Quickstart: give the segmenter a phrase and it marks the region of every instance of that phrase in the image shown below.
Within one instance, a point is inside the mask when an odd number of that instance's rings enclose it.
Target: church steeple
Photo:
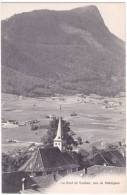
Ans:
[[[54,139],[54,145],[53,143],[54,147],[58,147],[60,150],[61,152],[62,150],[62,123],[61,110],[61,105],[60,108],[60,113],[58,125],[56,137]]]

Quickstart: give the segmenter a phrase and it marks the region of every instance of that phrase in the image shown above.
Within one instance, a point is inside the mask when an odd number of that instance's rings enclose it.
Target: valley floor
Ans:
[[[93,95],[89,96],[78,95],[74,96],[67,96],[47,97],[35,98],[25,97],[8,94],[2,94],[2,118],[4,121],[11,120],[17,120],[19,124],[23,123],[30,120],[39,120],[42,126],[42,128],[36,131],[32,131],[29,125],[20,125],[16,127],[15,126],[10,128],[5,126],[2,130],[2,150],[6,152],[10,150],[16,149],[18,147],[23,147],[27,146],[33,142],[40,142],[42,137],[46,133],[48,126],[50,120],[52,116],[59,116],[59,106],[62,105],[62,117],[70,122],[71,128],[77,135],[82,137],[84,141],[83,147],[89,150],[90,145],[95,145],[100,147],[103,142],[103,144],[116,142],[125,139],[125,98],[123,97],[110,98]],[[7,140],[16,140],[15,143],[10,142]],[[84,142],[89,140],[89,144]]]

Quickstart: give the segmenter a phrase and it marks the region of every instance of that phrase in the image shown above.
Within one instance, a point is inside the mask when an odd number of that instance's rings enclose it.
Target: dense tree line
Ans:
[[[76,134],[71,130],[70,126],[70,122],[67,121],[63,119],[61,120],[62,122],[62,133],[63,145],[65,148],[65,150],[72,150],[73,148],[74,147],[82,144],[82,138],[80,137],[75,138]],[[49,128],[46,134],[47,135],[44,135],[41,139],[41,143],[42,141],[45,146],[53,146],[53,139],[55,138],[57,131],[58,123],[59,119],[55,117],[54,116],[53,120],[50,121]]]

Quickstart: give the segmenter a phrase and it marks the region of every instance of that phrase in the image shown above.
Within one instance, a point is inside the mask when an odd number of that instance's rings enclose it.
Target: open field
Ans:
[[[42,98],[35,98],[21,97],[14,95],[6,94],[2,94],[2,117],[6,120],[18,120],[19,122],[23,122],[29,120],[39,120],[44,127],[42,129],[35,131],[31,131],[30,127],[29,125],[23,126],[16,128],[2,128],[2,143],[3,151],[7,151],[21,144],[17,143],[7,143],[6,140],[9,139],[14,139],[28,143],[29,142],[40,142],[41,137],[46,133],[46,127],[49,123],[49,119],[46,118],[46,115],[54,115],[59,116],[59,105],[62,105],[62,117],[70,122],[71,128],[77,135],[82,137],[84,141],[88,140],[92,143],[96,143],[101,140],[107,143],[112,143],[121,140],[125,137],[125,103],[124,98],[106,98],[109,102],[114,102],[114,105],[117,103],[117,106],[111,106],[110,108],[106,108],[104,102],[105,98],[101,98],[100,99],[87,97],[86,96],[85,100],[77,96],[66,97]],[[78,115],[76,116],[71,116],[69,115],[74,112]],[[119,101],[123,102],[119,105],[118,103]]]

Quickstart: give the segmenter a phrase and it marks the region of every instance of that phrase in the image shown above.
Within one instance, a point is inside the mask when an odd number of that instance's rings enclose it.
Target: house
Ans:
[[[9,120],[5,121],[6,120],[2,121],[2,125],[1,123],[2,127],[3,128],[17,128],[18,126],[18,121],[14,120]]]
[[[73,158],[68,152],[64,151],[63,145],[62,134],[62,119],[60,115],[57,131],[56,137],[54,138],[54,142],[52,147],[48,147],[38,146],[33,150],[31,152],[32,154],[30,158],[19,168],[15,174],[17,178],[16,183],[18,188],[14,189],[15,184],[13,179],[13,177],[11,181],[8,179],[11,178],[12,173],[8,174],[9,173],[4,173],[4,188],[6,192],[6,183],[7,185],[10,183],[10,186],[11,192],[18,191],[19,189],[23,192],[27,189],[31,189],[37,187],[42,188],[47,186],[56,181],[61,177],[62,177],[70,173],[78,171],[79,167],[79,166]]]
[[[71,156],[66,152],[61,152],[58,147],[42,148],[38,147],[36,151],[35,151],[30,159],[21,167],[20,167],[19,171],[26,172],[33,176],[37,176],[46,175],[54,173],[61,175],[65,175],[72,172],[77,171],[79,167],[80,166],[76,164]]]
[[[124,175],[126,168],[125,167],[121,167],[111,166],[107,166],[97,165],[93,165],[95,166],[90,166],[88,169],[88,175],[94,175],[92,176],[97,175],[102,173],[105,174],[106,173],[107,175],[107,173],[111,174],[115,173],[113,174],[118,174],[123,173]]]

